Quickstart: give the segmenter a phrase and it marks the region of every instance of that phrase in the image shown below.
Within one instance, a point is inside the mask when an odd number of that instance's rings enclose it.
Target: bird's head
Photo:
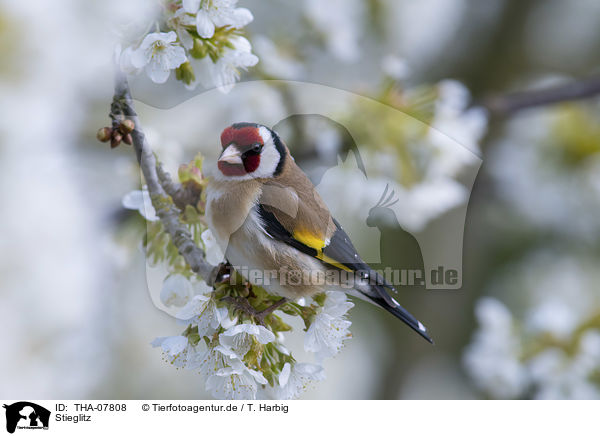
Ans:
[[[221,135],[222,152],[218,160],[219,178],[227,180],[244,180],[256,178],[270,178],[277,177],[282,171],[289,152],[277,134],[265,126],[254,123],[235,123],[224,130]]]

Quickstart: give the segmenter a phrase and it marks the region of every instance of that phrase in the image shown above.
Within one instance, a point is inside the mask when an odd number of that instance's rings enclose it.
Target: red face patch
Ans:
[[[259,128],[252,126],[245,126],[240,128],[236,128],[233,126],[229,126],[221,133],[221,139],[222,147],[226,148],[229,144],[234,143],[240,146],[247,146],[256,143],[263,144],[263,139],[259,132]]]
[[[255,171],[259,166],[260,162],[260,154],[251,154],[243,158],[244,168],[247,173],[251,173]]]

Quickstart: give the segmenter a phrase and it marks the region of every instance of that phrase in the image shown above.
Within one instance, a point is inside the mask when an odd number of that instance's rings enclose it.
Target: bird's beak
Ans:
[[[226,163],[232,165],[241,165],[243,164],[240,151],[235,144],[231,144],[223,151],[218,161]]]

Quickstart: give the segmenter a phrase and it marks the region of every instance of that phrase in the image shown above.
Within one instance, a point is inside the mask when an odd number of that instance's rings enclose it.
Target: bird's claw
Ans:
[[[231,274],[231,266],[232,265],[227,262],[223,262],[218,265],[218,268],[215,279],[215,284],[219,284],[224,283],[230,280]]]

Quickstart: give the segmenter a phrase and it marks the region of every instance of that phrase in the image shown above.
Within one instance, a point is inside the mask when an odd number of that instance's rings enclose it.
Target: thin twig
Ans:
[[[145,179],[152,202],[158,216],[174,244],[192,270],[203,278],[208,285],[212,286],[218,269],[207,262],[204,251],[194,242],[190,233],[180,220],[179,216],[181,212],[173,202],[160,200],[169,198],[169,194],[164,189],[157,172],[157,162],[149,144],[146,139],[135,111],[126,76],[122,72],[117,72],[115,82],[115,93],[111,107],[111,117],[122,115],[134,122],[135,128],[132,133],[133,145],[137,159]],[[160,169],[166,182],[166,171]]]
[[[201,190],[192,188],[173,181],[170,174],[165,170],[159,161],[156,168],[159,181],[165,191],[173,200],[175,204],[180,210],[185,210],[186,205],[197,205],[200,199]]]
[[[595,77],[584,80],[572,82],[566,84],[545,89],[521,92],[505,95],[491,97],[483,100],[482,105],[494,115],[504,116],[511,115],[521,110],[565,101],[590,98],[600,94],[600,77]]]

